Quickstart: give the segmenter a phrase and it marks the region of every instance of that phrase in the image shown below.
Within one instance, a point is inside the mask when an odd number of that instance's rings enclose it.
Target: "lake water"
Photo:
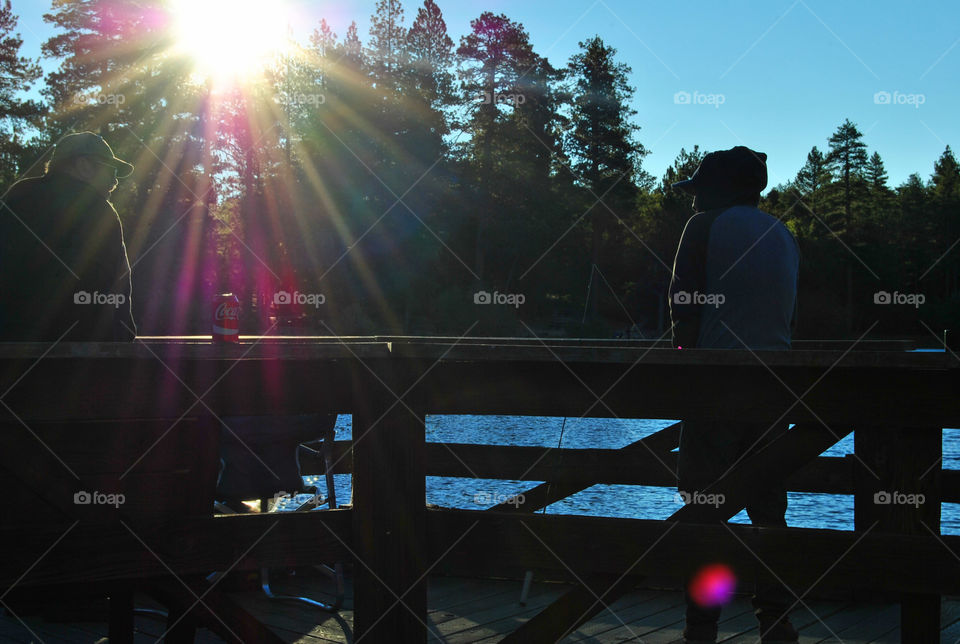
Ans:
[[[593,418],[568,418],[554,417],[455,415],[428,415],[426,421],[426,437],[429,442],[465,443],[556,447],[563,427],[562,448],[620,448],[666,427],[676,421]],[[595,485],[585,490],[549,506],[546,513],[655,519],[665,519],[679,508],[674,489],[648,486],[616,485]],[[427,477],[427,501],[441,506],[465,509],[484,509],[503,499],[535,486],[539,482],[439,477]],[[789,492],[786,520],[789,526],[849,530],[854,528],[853,496]],[[960,469],[960,429],[943,429],[943,469]],[[942,534],[960,534],[960,504],[943,503],[941,528]],[[350,499],[350,475],[334,475],[338,502],[345,503]],[[852,432],[822,455],[841,456],[853,453],[854,444]],[[351,440],[351,416],[340,415],[336,427],[336,439]],[[304,477],[309,482],[324,490],[323,477]],[[736,523],[750,523],[745,511],[731,519]]]

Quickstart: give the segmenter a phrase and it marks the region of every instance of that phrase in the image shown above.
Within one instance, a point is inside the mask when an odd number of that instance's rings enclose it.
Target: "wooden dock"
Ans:
[[[219,346],[194,338],[168,338],[132,343],[0,344],[0,469],[11,502],[0,506],[0,550],[18,555],[0,560],[0,590],[10,596],[109,594],[115,632],[133,632],[126,617],[133,593],[145,592],[185,617],[174,641],[189,642],[198,624],[237,641],[277,641],[273,615],[284,616],[289,637],[313,636],[320,621],[274,607],[251,620],[243,602],[255,600],[203,585],[209,572],[289,568],[341,562],[352,566],[353,605],[322,625],[373,644],[479,637],[528,644],[569,639],[667,641],[678,636],[683,616],[674,585],[650,586],[651,580],[682,579],[710,560],[726,562],[744,585],[779,582],[805,600],[837,593],[847,601],[813,609],[804,625],[815,640],[932,642],[953,636],[956,606],[943,598],[960,596],[960,537],[940,534],[940,503],[960,501],[960,472],[941,468],[941,428],[960,426],[960,358],[954,355],[857,348],[857,343],[779,352],[673,350],[642,342],[437,338],[282,338]],[[676,486],[677,425],[621,449],[563,449],[425,442],[426,414],[484,414],[624,418],[673,418],[795,423],[791,429],[700,493],[723,495],[723,505],[685,504],[664,521],[534,513],[540,507],[597,483]],[[220,417],[352,413],[354,441],[336,443],[333,470],[353,473],[352,507],[323,511],[222,516],[211,513]],[[751,487],[785,477],[789,490],[853,495],[855,531],[743,526],[727,522],[743,508]],[[531,481],[523,503],[503,503],[475,511],[427,507],[424,502],[426,475]],[[751,617],[741,601],[726,613],[727,636],[750,640]],[[508,588],[518,595],[524,571],[534,571],[540,604],[518,610]],[[114,490],[128,499],[124,506],[77,504],[77,490]],[[818,456],[855,429],[855,453],[843,459]],[[620,624],[613,607],[620,605],[631,618]],[[641,587],[669,589],[646,596]],[[923,502],[890,502],[898,495]],[[865,593],[887,599],[864,602]],[[316,461],[305,474],[320,474]]]
[[[428,608],[429,642],[458,644],[498,642],[572,587],[566,584],[533,582],[525,606],[519,605],[521,583],[511,580],[431,577],[428,587]],[[564,642],[678,644],[683,627],[684,601],[680,591],[636,588],[611,604],[609,608],[560,641]],[[800,644],[828,643],[864,644],[901,642],[898,603],[861,602],[815,599],[793,612],[792,619],[800,632]],[[284,642],[304,644],[354,643],[353,606],[350,595],[344,608],[336,616],[288,602],[272,602],[256,591],[228,593],[249,613],[267,625]],[[0,615],[0,641],[7,643],[91,643],[107,635],[107,620],[88,616],[89,621],[59,622],[45,621],[38,616],[19,619]],[[724,608],[717,642],[745,644],[758,642],[757,624],[747,597],[737,597]],[[329,601],[334,590],[326,578],[301,575],[277,579],[276,590]],[[941,608],[941,644],[956,644],[960,639],[960,598],[944,598]],[[135,642],[155,642],[165,631],[165,621],[150,617],[137,617]],[[224,643],[223,639],[202,628],[195,639],[198,644]],[[138,597],[138,606],[151,606],[149,598]]]

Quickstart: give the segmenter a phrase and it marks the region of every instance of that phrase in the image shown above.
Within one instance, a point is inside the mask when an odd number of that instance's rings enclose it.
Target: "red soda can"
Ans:
[[[232,293],[216,295],[213,302],[212,338],[214,342],[222,342],[239,343],[239,313],[240,307],[238,298]]]

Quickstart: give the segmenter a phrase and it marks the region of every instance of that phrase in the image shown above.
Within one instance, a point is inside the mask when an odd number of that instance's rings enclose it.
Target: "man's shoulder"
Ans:
[[[763,210],[756,206],[746,205],[738,205],[725,209],[722,213],[725,219],[730,220],[751,221],[760,223],[768,227],[776,228],[791,236],[793,235],[781,219]]]
[[[42,194],[47,188],[47,179],[44,175],[43,177],[30,177],[19,180],[10,186],[6,192],[2,195],[2,199],[7,203]]]
[[[708,232],[718,217],[725,213],[728,209],[722,208],[698,212],[689,218],[685,225],[685,234],[690,235],[702,235]]]

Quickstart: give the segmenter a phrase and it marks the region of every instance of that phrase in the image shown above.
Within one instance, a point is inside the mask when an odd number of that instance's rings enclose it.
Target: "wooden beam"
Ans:
[[[873,528],[877,531],[925,536],[940,534],[942,434],[940,428],[871,428],[858,429],[855,435],[856,472],[855,523],[857,531]],[[916,593],[904,593],[901,598],[901,635],[904,642],[934,641],[939,638],[941,595],[927,591]]]
[[[586,483],[578,482],[570,482],[553,479],[519,494],[490,508],[491,511],[508,512],[533,512],[550,504],[582,491],[599,482],[600,475]],[[679,438],[682,422],[677,422],[646,437],[617,450],[605,450],[613,452],[620,452],[626,450],[643,450],[656,455],[674,477],[673,484],[675,484],[676,457],[668,452],[679,444]],[[559,471],[566,474],[571,465],[578,470],[583,462],[576,460],[566,460],[567,468]],[[477,470],[478,474],[485,470]],[[662,473],[656,472],[653,476]],[[430,457],[428,451],[428,463]]]
[[[562,640],[579,627],[603,611],[619,597],[631,591],[636,585],[636,579],[632,577],[619,578],[609,575],[596,577],[592,577],[587,582],[588,586],[581,585],[570,590],[501,640],[501,644],[553,644]]]
[[[744,508],[754,486],[782,480],[796,472],[850,432],[849,428],[832,428],[817,424],[797,424],[755,453],[747,457],[723,478],[700,492],[707,497],[714,495],[717,501],[714,505],[707,503],[692,503],[685,505],[667,519],[700,523],[729,520]]]
[[[798,528],[760,528],[749,525],[674,523],[652,520],[537,514],[523,515],[463,510],[427,509],[430,554],[438,558],[462,536],[467,535],[437,564],[436,573],[448,575],[523,578],[524,572],[532,569],[539,579],[573,582],[590,574],[684,577],[708,561],[722,561],[731,566],[740,580],[777,582],[767,567],[799,594],[817,581],[817,589],[851,589],[960,594],[960,563],[951,552],[960,552],[960,536],[921,536]]]
[[[400,642],[425,642],[427,637],[427,567],[425,497],[426,456],[425,445],[425,418],[422,412],[411,412],[417,403],[411,399],[397,400],[409,387],[409,383],[387,370],[377,373],[387,384],[372,383],[365,388],[365,404],[353,414],[353,513],[354,540],[351,547],[355,553],[354,616],[355,636],[373,644]]]
[[[412,393],[423,399],[426,413],[469,413],[648,418],[737,418],[754,421],[775,418],[789,408],[785,421],[814,420],[819,416],[831,423],[861,423],[894,426],[953,426],[960,421],[960,372],[944,354],[897,352],[788,351],[753,354],[743,351],[613,349],[582,347],[561,348],[470,345],[461,346],[394,344],[356,358],[344,347],[289,344],[278,347],[243,346],[227,349],[205,346],[80,345],[56,347],[26,374],[41,348],[7,343],[0,346],[0,389],[18,383],[4,399],[25,420],[48,418],[97,418],[112,392],[123,390],[126,395],[113,406],[130,417],[179,415],[197,404],[195,395],[210,391],[204,400],[219,415],[350,412],[364,405],[363,392],[353,387],[372,371],[405,373],[410,383],[440,358]],[[800,405],[792,392],[807,392]]]
[[[240,570],[352,561],[353,557],[347,545],[353,542],[351,509],[309,512],[231,515],[166,521],[161,525],[130,525],[129,529],[116,522],[106,523],[81,521],[71,528],[72,523],[31,525],[27,520],[21,526],[0,528],[0,552],[18,552],[17,557],[0,559],[0,586],[7,588],[29,569],[29,573],[17,582],[17,587],[163,576],[171,571],[177,574],[204,573],[231,568]]]
[[[609,450],[613,463],[608,463],[602,450],[591,450],[597,459],[587,476],[573,470],[585,466],[576,457],[581,451],[567,448],[534,448],[505,445],[448,444],[427,443],[427,476],[472,477],[475,473],[484,478],[499,478],[519,480],[542,480],[532,472],[517,471],[520,463],[530,463],[550,452],[562,454],[556,459],[568,465],[555,473],[554,485],[569,486],[574,492],[584,489],[581,482],[588,477],[595,484],[629,484],[651,486],[675,486],[676,480],[659,464],[651,468],[630,472],[617,463],[622,457],[615,454],[620,450]],[[855,456],[849,455],[843,457],[817,457],[787,478],[786,483],[788,491],[839,494],[854,494]],[[941,470],[942,502],[960,503],[960,470]],[[333,444],[334,474],[352,473],[351,440],[340,440]],[[319,456],[305,454],[300,458],[304,476],[324,474],[324,462]],[[666,445],[650,444],[670,469],[675,471],[677,454],[665,451]],[[529,504],[539,497],[545,484],[524,492]],[[513,504],[507,504],[502,511],[512,511]],[[559,489],[551,495],[555,501],[560,493]],[[508,477],[506,472],[524,475]],[[671,426],[661,431],[673,430]],[[451,455],[451,449],[459,458]]]

